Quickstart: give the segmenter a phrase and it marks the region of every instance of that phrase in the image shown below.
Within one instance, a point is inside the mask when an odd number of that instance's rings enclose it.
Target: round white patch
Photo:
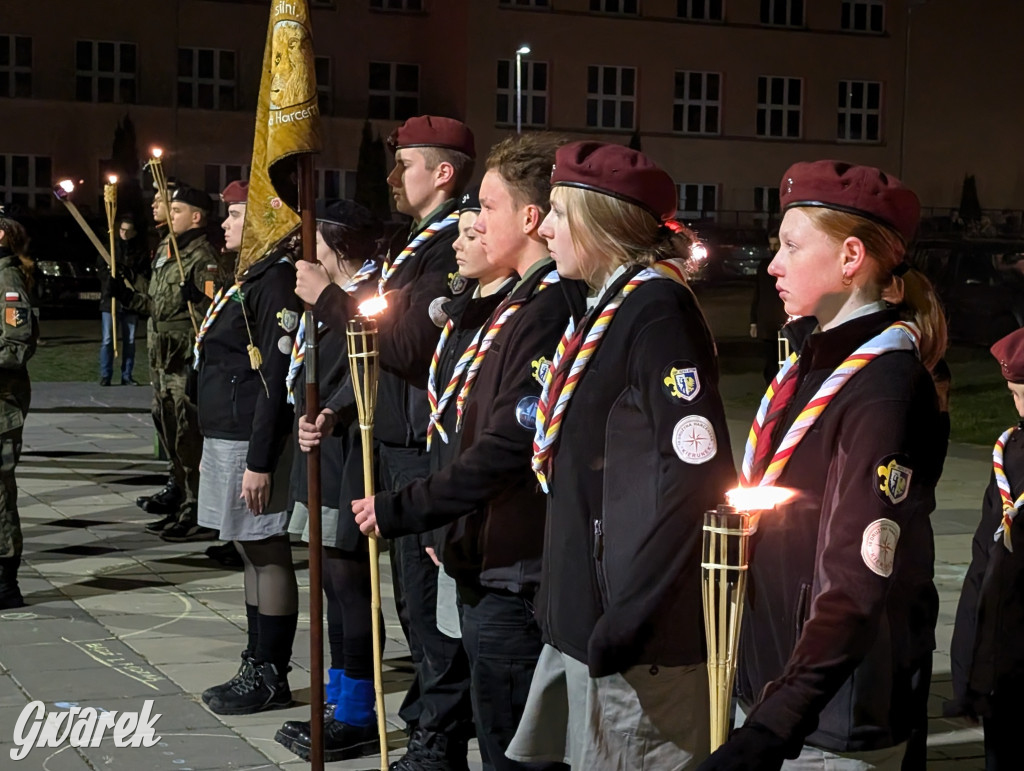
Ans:
[[[673,447],[678,457],[685,462],[691,464],[702,464],[715,457],[717,450],[717,442],[714,429],[710,421],[700,416],[694,415],[682,419],[675,425],[672,438]]]
[[[283,336],[278,340],[277,347],[280,352],[286,355],[291,355],[293,344],[293,339],[288,336]]]
[[[868,525],[863,532],[861,550],[862,559],[867,567],[873,572],[882,577],[889,577],[893,570],[895,550],[900,534],[900,527],[894,521],[882,518],[875,521]]]
[[[430,304],[428,308],[428,314],[431,320],[437,327],[442,328],[446,325],[449,316],[444,312],[444,307],[450,300],[450,298],[444,297],[436,297]]]

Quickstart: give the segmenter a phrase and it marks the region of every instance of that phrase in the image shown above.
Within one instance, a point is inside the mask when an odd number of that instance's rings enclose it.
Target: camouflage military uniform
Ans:
[[[180,288],[181,273],[167,237],[158,246],[147,293],[136,293],[129,305],[130,309],[148,313],[149,362],[154,390],[153,419],[172,466],[172,476],[186,495],[177,515],[177,521],[194,525],[196,518],[196,502],[202,442],[195,405],[189,393],[189,381],[194,376],[191,364],[195,330]],[[219,256],[201,229],[191,229],[178,237],[179,252],[186,279],[205,293],[212,294],[219,281]],[[192,305],[196,324],[201,324],[209,303],[208,299]]]
[[[15,468],[21,453],[23,422],[29,408],[31,389],[26,364],[35,351],[38,334],[38,324],[33,313],[25,280],[18,258],[4,248],[0,248],[0,293],[2,297],[3,318],[0,322],[0,558],[20,558],[22,551],[22,536],[18,511]]]

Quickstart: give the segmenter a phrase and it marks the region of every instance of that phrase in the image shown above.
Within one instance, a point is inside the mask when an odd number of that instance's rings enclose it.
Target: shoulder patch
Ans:
[[[697,415],[691,415],[680,420],[673,428],[672,445],[678,457],[686,463],[697,465],[702,464],[714,458],[717,453],[717,438],[712,424],[704,417]]]
[[[662,385],[663,391],[670,400],[674,402],[683,401],[692,402],[700,396],[702,389],[700,377],[696,365],[688,361],[674,361],[662,373]]]
[[[450,300],[450,298],[442,296],[434,299],[430,304],[428,310],[428,314],[432,322],[439,328],[444,328],[448,320],[448,315],[444,312],[444,307]]]
[[[904,501],[909,493],[913,471],[909,466],[909,459],[903,455],[890,455],[879,461],[876,473],[877,477],[875,491],[883,501],[892,505],[897,505]]]
[[[28,308],[22,307],[6,307],[4,310],[4,322],[8,327],[16,328],[25,325],[28,321],[30,312]]]
[[[459,295],[466,290],[468,283],[467,279],[458,272],[455,272],[448,274],[449,284],[449,288],[453,295]]]
[[[517,421],[521,426],[531,431],[536,430],[536,417],[539,401],[539,397],[535,396],[525,396],[516,404],[515,413]]]
[[[865,529],[862,536],[861,555],[865,565],[874,573],[883,577],[889,577],[893,570],[895,550],[900,534],[900,528],[896,522],[883,518],[870,523]]]
[[[19,292],[9,290],[5,292],[5,302],[19,302],[21,299]]]
[[[285,308],[280,311],[276,314],[279,324],[284,331],[291,333],[297,329],[299,322],[299,313],[293,310]]]
[[[290,355],[293,347],[293,339],[286,335],[279,338],[277,345],[278,350],[283,354]]]
[[[532,376],[542,387],[546,385],[551,368],[551,363],[546,357],[541,357],[531,363],[531,370]]]

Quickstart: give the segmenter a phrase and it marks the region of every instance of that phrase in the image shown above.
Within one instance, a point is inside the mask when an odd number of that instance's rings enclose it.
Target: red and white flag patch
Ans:
[[[5,302],[17,302],[21,300],[20,294],[16,291],[6,291],[5,294]]]

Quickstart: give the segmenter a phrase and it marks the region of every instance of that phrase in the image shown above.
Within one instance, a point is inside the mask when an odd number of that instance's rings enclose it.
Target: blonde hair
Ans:
[[[850,237],[859,239],[876,265],[875,279],[884,300],[900,307],[902,319],[916,323],[921,333],[920,353],[922,362],[931,371],[944,354],[947,346],[947,325],[941,305],[928,278],[912,267],[901,276],[894,275],[893,270],[904,262],[907,252],[906,245],[896,232],[884,226],[853,214],[823,207],[802,207],[801,211],[808,216],[814,226],[839,243]]]
[[[604,261],[613,270],[624,263],[648,266],[659,260],[670,258],[688,259],[695,238],[691,230],[681,226],[678,233],[661,224],[649,211],[638,205],[596,191],[560,185],[551,190],[551,201],[564,207],[571,237],[577,253],[584,280],[593,287],[593,278],[600,272]]]

